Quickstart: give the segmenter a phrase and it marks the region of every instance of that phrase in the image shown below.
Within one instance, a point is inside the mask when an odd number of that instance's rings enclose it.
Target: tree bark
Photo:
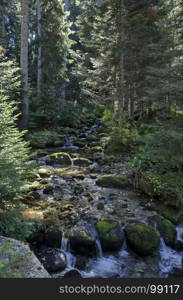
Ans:
[[[26,129],[28,125],[29,109],[29,94],[28,73],[28,47],[29,27],[29,11],[28,0],[20,0],[21,6],[22,21],[21,22],[21,48],[20,63],[22,76],[23,90],[23,99],[22,112],[21,125],[21,129]]]
[[[37,28],[38,46],[38,52],[37,69],[37,96],[40,97],[41,95],[41,76],[42,72],[41,68],[42,64],[42,51],[40,42],[41,36],[41,5],[40,1],[42,0],[36,0],[37,12]]]
[[[119,41],[120,54],[119,63],[119,78],[118,97],[118,113],[119,117],[122,117],[123,112],[124,108],[125,91],[124,76],[124,50],[125,32],[125,27],[124,29],[125,23],[125,11],[124,0],[121,0],[120,15],[120,21],[119,19],[120,24]]]

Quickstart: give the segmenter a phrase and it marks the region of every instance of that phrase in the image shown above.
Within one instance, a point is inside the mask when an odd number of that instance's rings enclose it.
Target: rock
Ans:
[[[26,243],[13,239],[0,236],[0,260],[2,265],[4,260],[5,264],[6,263],[8,268],[7,271],[9,273],[9,277],[12,276],[12,271],[14,275],[14,277],[27,278],[50,278],[50,276],[43,266],[37,258],[30,249],[28,245]],[[5,269],[2,276],[6,277],[5,273]],[[3,247],[4,247],[8,250],[3,251]],[[14,261],[14,264],[11,263]]]
[[[48,195],[53,193],[54,186],[52,185],[54,184],[47,184],[43,190],[44,195],[45,194],[49,194]]]
[[[177,236],[175,225],[170,221],[161,216],[157,215],[152,217],[152,220],[154,220],[157,226],[157,228],[164,239],[165,243],[169,246],[174,246],[175,244],[176,238],[176,234]]]
[[[85,141],[77,140],[74,142],[75,145],[81,148],[83,148],[86,144],[86,142]]]
[[[45,233],[45,244],[49,247],[59,248],[61,247],[62,233],[62,232],[58,226],[53,226],[49,228],[48,228]]]
[[[72,161],[70,155],[67,153],[62,152],[58,153],[54,153],[47,156],[45,161],[46,161],[47,164],[51,165],[60,164],[58,165],[68,166],[72,164]]]
[[[51,172],[49,168],[43,167],[42,167],[38,169],[37,172],[41,177],[45,177],[49,176]]]
[[[183,251],[183,241],[177,240],[175,243],[174,247],[176,251]]]
[[[85,269],[87,262],[87,258],[84,256],[78,255],[76,256],[76,260],[75,267],[80,270],[81,270]]]
[[[31,234],[27,239],[27,241],[31,244],[35,244],[33,245],[39,246],[43,244],[44,244],[45,240],[45,236],[44,227],[42,224],[35,224],[34,226],[34,230]]]
[[[129,186],[129,181],[127,177],[125,176],[117,176],[107,175],[103,175],[105,176],[101,176],[98,180],[97,178],[96,184],[99,186],[109,188],[117,188],[121,189],[125,188]]]
[[[45,268],[48,272],[53,272],[62,271],[66,268],[67,264],[66,258],[64,253],[57,249],[49,248],[43,248],[45,249],[41,249],[40,252],[37,253],[40,260]]]
[[[90,178],[92,179],[96,179],[97,178],[97,174],[90,174]]]
[[[102,249],[105,251],[114,251],[119,249],[122,245],[124,241],[124,232],[122,231],[120,226],[118,222],[117,221],[105,220],[104,221],[100,221],[96,223],[96,227],[101,243]]]
[[[74,178],[81,180],[84,180],[86,176],[83,174],[76,174],[78,175],[74,175]]]
[[[73,161],[74,166],[85,167],[87,167],[91,165],[92,163],[93,162],[85,158],[74,158]]]
[[[69,238],[70,238],[70,244],[72,249],[78,254],[86,256],[94,256],[96,253],[96,241],[95,239],[86,229],[82,228],[75,228]]]
[[[170,272],[172,273],[169,273],[168,277],[171,278],[183,278],[183,268],[172,268],[174,269]]]
[[[79,271],[74,269],[72,270],[71,270],[65,273],[66,274],[62,277],[65,278],[82,278],[82,277]]]
[[[74,186],[74,193],[75,195],[79,195],[83,193],[84,191],[84,189],[82,185],[78,184]]]
[[[97,204],[97,209],[102,210],[104,209],[104,203],[101,202]]]
[[[127,225],[125,229],[128,245],[138,254],[142,256],[152,255],[159,245],[160,243],[160,234],[153,229],[153,228],[142,223],[137,223],[135,224]]]

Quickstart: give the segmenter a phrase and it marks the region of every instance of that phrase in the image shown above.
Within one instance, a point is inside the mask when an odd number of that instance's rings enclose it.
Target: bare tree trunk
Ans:
[[[65,81],[61,86],[60,89],[60,95],[59,99],[60,107],[63,108],[66,106],[66,87],[67,85]],[[64,0],[64,10],[66,11],[70,11],[70,1],[68,0]],[[64,63],[63,67],[66,68],[66,63]]]
[[[119,19],[120,25],[120,35],[119,40],[120,54],[119,73],[119,78],[118,97],[118,113],[119,117],[121,117],[123,113],[124,107],[125,92],[124,77],[124,50],[125,32],[124,26],[125,24],[125,11],[124,0],[121,0],[120,15],[120,21]]]
[[[20,63],[22,75],[23,89],[23,104],[22,111],[21,128],[23,129],[27,128],[28,124],[29,110],[29,98],[28,91],[29,93],[28,76],[28,47],[29,27],[29,11],[28,0],[20,0],[21,6],[22,15],[21,30],[21,48]]]
[[[6,37],[5,22],[5,10],[2,4],[0,4],[0,58],[2,54],[3,57],[5,52],[6,46]]]
[[[40,43],[41,33],[41,6],[40,1],[42,0],[36,0],[37,12],[37,32],[39,45],[38,46],[38,52],[37,69],[37,96],[40,97],[41,95],[41,76],[42,70],[41,71],[42,60],[41,62],[42,55],[42,51]]]

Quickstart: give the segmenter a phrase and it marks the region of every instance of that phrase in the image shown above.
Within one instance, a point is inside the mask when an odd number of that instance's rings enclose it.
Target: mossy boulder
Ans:
[[[50,273],[64,270],[66,268],[67,264],[66,258],[65,254],[58,249],[48,248],[44,248],[46,249],[43,249],[39,252],[37,252],[37,255],[39,259],[42,263],[45,269]]]
[[[86,256],[92,256],[96,255],[96,242],[95,237],[94,237],[86,230],[81,228],[77,228],[73,230],[69,237],[70,241],[71,248],[75,251],[75,253]]]
[[[100,221],[96,223],[96,229],[98,233],[102,248],[105,251],[114,251],[119,249],[122,245],[124,241],[124,233],[121,228],[118,222],[117,221],[105,220],[104,221]]]
[[[51,174],[51,170],[48,168],[44,167],[40,167],[37,171],[37,172],[40,177],[47,177]]]
[[[128,244],[134,251],[135,252],[141,256],[143,256],[152,255],[160,244],[160,234],[153,229],[153,228],[142,223],[137,223],[135,224],[127,225],[125,229],[125,231],[127,239]]]
[[[176,241],[176,235],[177,235],[175,226],[172,222],[165,218],[161,216],[157,215],[158,216],[154,216],[153,219],[155,222],[157,226],[157,228],[164,239],[165,243],[169,246],[174,246]]]
[[[109,188],[116,188],[121,189],[126,188],[129,184],[129,179],[125,176],[118,176],[104,175],[97,179],[96,184],[99,186]]]
[[[45,231],[45,243],[48,247],[59,248],[61,247],[62,233],[61,228],[60,230],[59,226],[53,226],[49,228]]]
[[[47,164],[52,165],[58,164],[61,165],[68,166],[72,164],[72,161],[70,155],[67,153],[62,152],[58,153],[54,153],[47,156],[45,161],[46,161]]]
[[[44,195],[45,194],[49,194],[48,195],[52,194],[54,189],[54,185],[50,183],[51,184],[46,184],[43,190]]]
[[[88,159],[84,158],[74,158],[73,161],[74,166],[85,167],[87,167],[91,165],[92,163],[93,162]]]

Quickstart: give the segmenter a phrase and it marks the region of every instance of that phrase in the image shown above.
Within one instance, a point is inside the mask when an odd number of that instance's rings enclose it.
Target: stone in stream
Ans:
[[[49,228],[45,231],[45,242],[46,246],[50,247],[59,248],[60,248],[61,244],[62,236],[62,232],[59,226],[53,226]]]
[[[174,269],[170,272],[172,273],[169,273],[168,278],[183,278],[183,268],[172,268]]]
[[[51,248],[45,248],[38,251],[37,255],[39,259],[42,263],[44,267],[47,271],[52,273],[53,272],[62,271],[66,268],[67,264],[67,262],[66,257],[64,253],[57,249]]]
[[[88,159],[84,158],[74,158],[73,161],[73,165],[76,166],[83,167],[87,167],[91,165],[92,163],[93,162]]]
[[[157,227],[157,228],[164,239],[165,243],[169,246],[174,246],[176,241],[176,234],[177,236],[175,225],[170,221],[159,215],[157,215],[150,218],[156,223]]]
[[[87,262],[88,260],[86,256],[78,255],[76,255],[76,260],[75,267],[80,270],[84,270],[87,264]]]
[[[48,195],[53,194],[54,186],[53,184],[46,184],[43,190],[43,193]]]
[[[95,255],[96,255],[96,242],[95,237],[94,237],[86,230],[82,228],[75,228],[72,232],[69,238],[70,238],[70,243],[72,250],[73,250],[78,254],[91,257]]]
[[[118,176],[108,175],[104,175],[97,179],[96,184],[99,186],[109,188],[116,188],[120,189],[127,188],[129,185],[129,179],[125,176]]]
[[[64,274],[63,278],[82,278],[82,276],[78,270],[72,269],[74,270],[71,270],[67,272]]]
[[[141,256],[143,256],[152,255],[160,244],[160,234],[157,232],[151,227],[143,223],[137,223],[135,224],[127,225],[125,229],[127,240],[128,245],[132,248],[132,250]]]
[[[51,154],[46,157],[46,160],[45,160],[48,165],[54,165],[56,164],[61,165],[68,166],[72,165],[72,161],[70,155],[67,153],[59,152],[61,153],[55,153]]]
[[[100,221],[96,223],[96,229],[98,233],[102,248],[105,251],[114,251],[120,249],[124,241],[124,233],[119,224],[117,221],[105,220],[104,221]]]
[[[43,166],[39,168],[37,172],[39,176],[40,175],[42,177],[47,177],[51,174],[51,170],[49,168],[45,167],[44,168]]]

